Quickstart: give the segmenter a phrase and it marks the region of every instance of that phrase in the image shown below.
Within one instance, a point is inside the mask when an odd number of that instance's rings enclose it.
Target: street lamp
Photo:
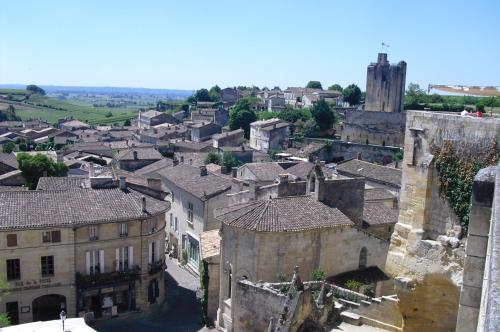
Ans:
[[[65,331],[64,323],[66,319],[66,313],[63,309],[60,314],[60,318],[62,322],[63,332]]]

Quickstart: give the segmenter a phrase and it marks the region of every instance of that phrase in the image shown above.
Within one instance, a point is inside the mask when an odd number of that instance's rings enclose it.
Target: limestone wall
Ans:
[[[467,149],[480,149],[491,145],[492,141],[499,138],[500,128],[500,119],[477,118],[418,111],[408,111],[407,116],[402,182],[400,196],[400,214],[392,238],[385,271],[396,278],[398,296],[401,300],[401,310],[405,319],[405,331],[455,331],[459,299],[459,288],[462,278],[464,259],[464,245],[456,240],[454,247],[446,242],[438,241],[442,235],[457,237],[456,220],[445,201],[439,197],[439,189],[431,146],[441,147],[444,141],[451,140],[455,146],[461,146]]]

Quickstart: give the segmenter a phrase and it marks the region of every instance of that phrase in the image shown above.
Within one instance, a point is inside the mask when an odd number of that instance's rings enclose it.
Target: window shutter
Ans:
[[[120,250],[121,249],[117,248],[115,250],[115,271],[119,271],[120,270],[119,266],[120,262]]]
[[[149,244],[148,253],[148,261],[151,265],[153,263],[152,260],[153,256],[152,258],[152,253],[153,243],[150,242]]]
[[[104,257],[104,250],[99,250],[99,259],[100,273],[104,273],[105,272]]]
[[[160,260],[159,245],[159,241],[154,241],[153,244],[154,242],[155,257],[156,261],[159,261]]]
[[[90,253],[88,250],[86,253],[86,274],[89,275],[90,273],[90,268],[91,264],[90,257]]]
[[[133,246],[129,246],[128,249],[128,257],[129,269],[132,269],[133,267]]]

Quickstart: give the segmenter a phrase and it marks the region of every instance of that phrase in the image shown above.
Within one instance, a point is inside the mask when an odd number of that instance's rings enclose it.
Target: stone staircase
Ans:
[[[387,331],[398,332],[402,331],[402,319],[397,315],[400,315],[398,305],[399,301],[395,295],[384,296],[367,300],[361,300],[359,303],[343,299],[339,299],[338,302],[342,307],[340,316],[344,322],[355,326],[366,325]]]

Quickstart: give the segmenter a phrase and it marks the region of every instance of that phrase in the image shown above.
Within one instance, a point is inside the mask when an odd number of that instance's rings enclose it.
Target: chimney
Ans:
[[[249,199],[252,200],[256,200],[256,192],[257,188],[256,185],[256,181],[252,180],[248,180],[249,184]]]
[[[147,181],[148,187],[156,191],[161,191],[161,180],[157,178],[148,178]]]
[[[94,163],[92,162],[90,162],[89,167],[89,177],[93,177],[95,176],[94,167]]]
[[[183,163],[184,163],[184,156],[180,156],[180,162]]]
[[[393,199],[393,209],[397,210],[398,208],[399,210],[399,205],[398,198],[395,196]]]
[[[201,166],[199,167],[200,171],[200,176],[207,176],[208,174],[206,166]]]
[[[179,163],[178,159],[175,157],[174,156],[173,162],[173,166],[177,166]]]
[[[237,167],[232,167],[231,170],[231,174],[233,178],[236,178],[237,177],[237,173],[238,169]]]
[[[141,198],[141,206],[142,212],[146,212],[146,198],[147,197],[143,196]]]
[[[133,153],[133,158],[134,160],[138,160],[138,154],[136,150],[134,150]]]
[[[395,168],[397,169],[399,164],[397,159],[395,162]]]
[[[125,191],[126,191],[127,188],[126,179],[124,176],[120,176],[119,179],[119,186],[120,190]]]
[[[43,177],[47,177],[48,175],[47,171],[45,171],[47,170],[43,171]]]
[[[358,152],[357,157],[358,160],[362,160],[362,153],[360,152]]]
[[[56,153],[57,161],[58,163],[62,163],[64,162],[63,157],[63,153],[61,151],[57,151]]]
[[[279,182],[282,183],[287,183],[288,181],[288,174],[280,174],[278,175],[279,177]]]

